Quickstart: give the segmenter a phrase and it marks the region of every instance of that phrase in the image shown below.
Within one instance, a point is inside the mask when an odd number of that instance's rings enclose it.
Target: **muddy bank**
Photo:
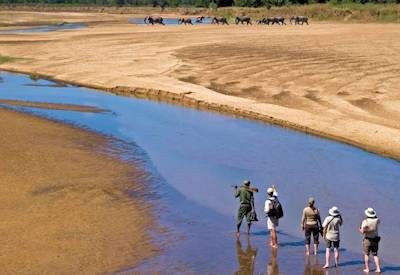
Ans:
[[[3,251],[0,256],[0,268],[3,273],[28,273],[32,274],[47,273],[100,273],[111,272],[127,266],[132,266],[153,255],[156,251],[148,232],[149,228],[153,226],[151,204],[136,197],[132,199],[128,193],[144,191],[143,181],[144,175],[130,163],[120,162],[118,158],[107,153],[112,148],[111,141],[103,137],[72,127],[9,110],[0,108],[1,131],[0,140],[0,153],[3,157],[0,166],[0,200],[2,201],[0,231],[0,239]]]

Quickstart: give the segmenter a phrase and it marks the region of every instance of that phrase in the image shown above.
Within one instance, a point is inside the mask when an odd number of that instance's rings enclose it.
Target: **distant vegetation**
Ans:
[[[30,5],[35,4],[84,5],[113,6],[141,6],[180,7],[187,6],[211,8],[236,6],[237,7],[263,7],[282,6],[294,4],[304,5],[305,4],[325,3],[329,2],[332,5],[352,5],[357,4],[362,5],[370,3],[377,4],[396,4],[400,3],[400,0],[320,0],[0,0],[0,4],[26,4]]]
[[[7,56],[4,56],[0,55],[0,64],[1,64],[15,60],[15,58]]]

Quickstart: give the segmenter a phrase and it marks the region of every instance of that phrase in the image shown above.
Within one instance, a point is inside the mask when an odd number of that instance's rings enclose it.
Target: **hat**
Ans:
[[[310,204],[314,204],[315,203],[315,199],[313,197],[309,197],[308,202]]]
[[[271,187],[267,189],[267,193],[269,194],[273,194],[274,193],[274,189]]]
[[[244,182],[243,180],[243,184],[246,186],[249,186],[250,185],[250,181],[249,180],[245,180]]]
[[[336,216],[340,215],[340,213],[339,209],[335,206],[334,206],[330,209],[329,210],[329,214],[332,216]]]
[[[373,208],[367,208],[364,213],[365,213],[366,216],[370,218],[374,218],[376,217],[376,213]]]

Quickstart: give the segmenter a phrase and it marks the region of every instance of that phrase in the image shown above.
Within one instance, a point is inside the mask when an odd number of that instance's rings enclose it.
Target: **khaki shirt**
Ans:
[[[377,218],[367,218],[362,222],[361,227],[364,232],[364,237],[369,238],[374,238],[378,237],[378,225],[380,224],[380,220]]]

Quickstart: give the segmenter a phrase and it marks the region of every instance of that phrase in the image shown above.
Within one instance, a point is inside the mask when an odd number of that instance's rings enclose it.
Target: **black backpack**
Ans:
[[[269,210],[268,215],[270,217],[278,218],[279,219],[283,217],[284,215],[282,205],[276,197],[274,200],[270,200],[272,204],[272,209]]]

